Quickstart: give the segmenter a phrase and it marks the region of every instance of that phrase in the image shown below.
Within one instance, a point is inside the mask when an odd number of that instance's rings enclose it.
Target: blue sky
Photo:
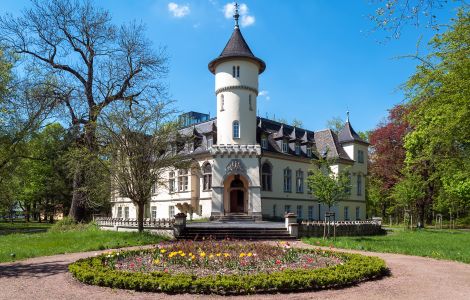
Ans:
[[[411,26],[406,27],[400,39],[382,43],[384,34],[369,32],[373,25],[367,17],[377,8],[369,0],[341,1],[298,0],[292,1],[247,0],[239,2],[243,5],[242,22],[242,32],[255,55],[263,59],[268,67],[260,78],[260,88],[261,94],[258,98],[259,115],[286,119],[290,121],[295,118],[301,120],[307,129],[318,130],[326,127],[326,121],[335,116],[345,117],[347,108],[351,114],[351,121],[356,130],[371,130],[387,116],[387,110],[404,99],[399,87],[414,71],[417,62],[407,59],[398,59],[394,57],[415,53],[417,40],[422,36],[424,45],[435,32],[423,27],[417,29]],[[104,0],[95,2],[110,11],[114,22],[118,24],[135,19],[147,24],[147,34],[156,46],[165,46],[170,59],[170,73],[166,79],[171,97],[177,101],[179,111],[193,110],[215,115],[214,77],[207,69],[208,62],[220,54],[233,31],[233,18],[226,18],[225,5],[231,1],[209,0],[187,1],[171,0]],[[16,14],[30,3],[26,0],[1,0],[1,11]],[[438,11],[439,23],[445,23],[457,13],[452,4]]]

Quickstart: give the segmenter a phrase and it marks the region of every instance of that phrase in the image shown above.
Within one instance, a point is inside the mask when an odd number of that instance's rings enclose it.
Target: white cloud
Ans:
[[[189,5],[180,5],[176,3],[172,2],[168,3],[168,11],[174,16],[172,17],[181,18],[189,14],[190,12],[190,10]]]
[[[252,26],[255,22],[255,18],[254,16],[249,14],[249,10],[248,6],[244,3],[241,3],[239,7],[239,13],[241,17],[240,24],[243,27]],[[230,19],[231,17],[232,19],[235,12],[235,4],[236,3],[232,2],[224,5],[223,11],[225,18]]]
[[[265,90],[261,90],[263,91],[260,91],[258,95],[261,97],[264,97],[268,102],[270,99],[269,92]]]
[[[250,15],[243,15],[241,18],[241,26],[246,27],[254,24],[255,22],[255,17]]]

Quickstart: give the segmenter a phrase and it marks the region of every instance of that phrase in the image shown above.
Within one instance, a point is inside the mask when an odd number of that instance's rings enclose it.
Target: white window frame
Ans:
[[[314,212],[314,206],[308,206],[308,218],[309,220],[313,220]]]
[[[130,211],[128,206],[127,206],[125,207],[124,208],[124,217],[125,219],[129,219]]]
[[[189,182],[188,181],[188,170],[178,170],[178,191],[180,192],[184,192],[188,191]]]
[[[284,192],[292,192],[292,172],[289,168],[285,168],[287,169],[284,169]]]
[[[174,171],[170,171],[169,174],[169,185],[168,190],[169,188],[169,193],[174,193],[176,190],[175,172]]]
[[[168,213],[169,211],[169,218],[173,218],[175,215],[175,206],[171,205],[167,208],[169,208]]]
[[[203,166],[203,191],[207,191],[211,190],[212,186],[212,167],[210,163],[205,163]],[[208,166],[210,169],[209,171],[207,168]]]
[[[123,214],[123,210],[121,206],[120,206],[118,207],[117,208],[117,218],[122,218]]]
[[[233,139],[240,139],[240,122],[238,120],[234,120],[232,124],[232,135]]]
[[[300,155],[301,153],[301,148],[300,143],[295,143],[295,153],[296,155]]]
[[[284,153],[288,153],[288,147],[289,149],[288,145],[288,142],[286,140],[282,140],[282,152]]]
[[[153,220],[157,219],[157,206],[151,206],[151,219]]]

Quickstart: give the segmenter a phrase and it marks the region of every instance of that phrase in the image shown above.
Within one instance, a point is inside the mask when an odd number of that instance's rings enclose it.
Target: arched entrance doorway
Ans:
[[[239,175],[230,175],[225,182],[225,190],[224,209],[225,213],[248,213],[248,200],[247,185],[246,179]]]

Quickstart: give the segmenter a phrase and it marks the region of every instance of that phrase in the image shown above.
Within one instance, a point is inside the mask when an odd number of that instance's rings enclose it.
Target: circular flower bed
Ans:
[[[314,249],[304,249],[292,248],[289,243],[280,243],[275,246],[264,243],[256,243],[237,241],[219,241],[207,240],[202,242],[184,241],[169,243],[163,243],[152,249],[114,252],[110,252],[94,257],[80,260],[70,265],[69,269],[76,278],[85,283],[116,288],[173,293],[197,293],[242,294],[266,292],[310,290],[348,285],[382,275],[387,270],[384,261],[379,258]]]

